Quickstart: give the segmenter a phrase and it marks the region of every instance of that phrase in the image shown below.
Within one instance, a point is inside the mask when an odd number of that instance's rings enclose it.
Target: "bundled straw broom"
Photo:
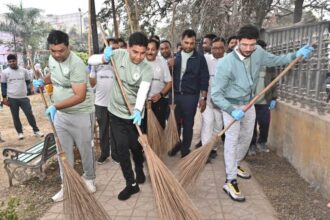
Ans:
[[[110,220],[111,218],[100,204],[95,198],[92,193],[89,192],[84,183],[82,179],[79,175],[69,163],[66,157],[66,155],[59,140],[55,127],[49,115],[50,124],[55,138],[58,151],[59,161],[62,165],[63,169],[63,180],[64,200],[63,205],[64,211],[64,215],[65,219],[74,220]],[[46,109],[48,108],[48,105],[42,90],[41,87],[39,90]],[[35,72],[34,66],[31,61],[33,71]]]
[[[169,151],[171,151],[174,147],[180,140],[179,134],[178,133],[177,124],[175,116],[175,110],[176,106],[174,103],[174,94],[173,75],[173,66],[172,69],[172,91],[171,89],[172,95],[172,103],[169,105],[170,109],[170,113],[168,118],[166,128],[165,126],[164,134],[162,140],[162,145],[166,152]]]
[[[147,136],[151,146],[154,151],[159,158],[163,158],[162,157],[166,151],[166,150],[162,145],[161,139],[162,139],[164,132],[164,131],[154,113],[152,110],[151,105],[151,101],[147,101]]]
[[[195,150],[187,156],[182,159],[179,163],[178,167],[179,171],[178,175],[178,179],[181,184],[184,188],[188,188],[190,186],[195,183],[199,175],[204,168],[209,155],[214,145],[218,142],[220,138],[235,122],[233,119],[219,134],[214,134],[208,142],[203,146]],[[258,94],[244,107],[243,111],[245,112],[264,94],[280,80],[283,76],[287,74],[294,65],[302,59],[298,57],[290,63],[273,81]]]
[[[167,151],[171,151],[176,144],[180,141],[180,138],[178,133],[177,124],[175,117],[175,109],[176,105],[174,103],[174,81],[173,68],[174,68],[172,65],[171,69],[172,79],[172,87],[171,91],[172,97],[172,102],[169,106],[170,108],[170,112],[164,132],[164,135],[162,139],[162,145],[166,150]],[[173,1],[173,9],[171,25],[171,37],[173,43],[174,41],[174,31],[175,21],[176,7],[178,3],[175,1]]]

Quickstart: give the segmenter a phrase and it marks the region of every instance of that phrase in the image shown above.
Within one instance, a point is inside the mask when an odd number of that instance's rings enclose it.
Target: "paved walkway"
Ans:
[[[206,165],[205,169],[201,175],[194,189],[188,192],[202,217],[206,220],[261,220],[272,220],[276,219],[276,213],[257,182],[253,177],[249,180],[245,180],[239,179],[239,186],[246,198],[246,202],[241,203],[232,201],[222,189],[225,179],[223,156],[223,148],[220,148],[218,157],[210,164]],[[110,161],[102,165],[97,165],[97,175],[96,184],[97,188],[96,197],[104,207],[111,217],[112,220],[158,220],[157,213],[154,203],[150,180],[148,177],[146,183],[140,185],[140,193],[133,195],[128,201],[119,201],[117,198],[118,193],[122,190],[125,184],[119,165]],[[43,217],[42,220],[56,220],[63,219],[63,202],[55,204]],[[175,166],[180,158],[178,154],[177,157],[166,159],[166,163],[171,170],[175,170]],[[200,130],[199,116],[198,114],[194,131],[195,131],[193,143],[196,143],[199,129]],[[249,170],[247,164],[243,162],[243,167]],[[144,171],[147,173],[147,166]]]
[[[232,201],[222,190],[222,186],[225,180],[223,159],[223,155],[220,154],[212,164],[208,164],[199,179],[196,186],[189,194],[203,218],[213,220],[218,219],[235,220],[239,219],[264,220],[276,219],[274,210],[264,194],[257,181],[253,178],[249,180],[239,180],[239,184],[240,188],[246,197],[246,202],[242,203]],[[134,195],[128,200],[123,202],[117,199],[117,195],[121,191],[125,184],[119,165],[113,162],[97,166],[97,177],[96,181],[97,189],[96,197],[101,203],[112,218],[116,220],[145,220],[158,219],[149,178],[144,185],[140,185],[141,190],[140,193]],[[41,220],[62,219],[63,203],[57,203],[51,208]],[[166,160],[167,164],[175,165],[179,159],[180,156]]]

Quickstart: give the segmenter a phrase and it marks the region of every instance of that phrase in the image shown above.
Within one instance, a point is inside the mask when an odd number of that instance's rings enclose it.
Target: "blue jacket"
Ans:
[[[188,59],[185,73],[183,75],[182,79],[180,79],[181,71],[181,61],[182,57],[180,52],[176,54],[175,64],[173,73],[174,91],[175,93],[188,94],[199,95],[201,91],[207,91],[209,83],[209,73],[206,61],[204,56],[196,51],[195,50],[191,57]]]
[[[250,57],[250,65],[246,66],[242,60],[239,57],[236,51],[231,52],[218,62],[216,74],[211,86],[211,98],[215,105],[230,114],[236,108],[232,105],[246,105],[255,95],[256,86],[259,78],[259,72],[261,67],[264,66],[270,67],[275,66],[284,65],[292,61],[295,57],[295,53],[289,53],[285,55],[281,55],[277,56],[266,51],[257,45],[256,49]]]

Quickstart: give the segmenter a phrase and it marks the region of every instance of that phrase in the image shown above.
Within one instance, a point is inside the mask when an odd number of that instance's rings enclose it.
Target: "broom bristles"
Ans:
[[[170,112],[167,124],[165,128],[164,133],[162,140],[162,145],[165,149],[165,152],[171,151],[174,147],[180,140],[180,138],[178,132],[177,125],[175,117],[175,104],[172,104],[168,107],[170,107]]]
[[[191,186],[192,186],[196,183],[197,179],[204,168],[206,164],[206,162],[213,147],[219,140],[219,138],[218,134],[214,134],[211,138],[206,144],[199,148],[195,150],[179,161],[178,168],[179,171],[178,176],[178,180],[182,187],[186,189]]]
[[[160,219],[165,220],[173,219],[180,220],[199,220],[201,219],[196,208],[185,191],[179,183],[174,176],[152,150],[145,135],[139,137],[140,142],[143,147],[145,153],[148,166],[149,174],[151,179],[151,183],[153,188],[155,199],[156,204]]]
[[[152,146],[152,148],[158,157],[162,158],[166,150],[163,146],[162,148],[162,141],[161,141],[164,132],[158,120],[155,115],[150,106],[150,103],[148,103],[147,112],[147,118],[148,116],[147,123],[147,136],[151,146]]]
[[[85,185],[85,184],[80,176],[62,155],[59,159],[62,165],[63,169],[63,179],[64,201],[63,200],[64,215],[65,219],[76,220],[111,220],[110,216],[107,213],[104,209],[95,198],[88,190]]]

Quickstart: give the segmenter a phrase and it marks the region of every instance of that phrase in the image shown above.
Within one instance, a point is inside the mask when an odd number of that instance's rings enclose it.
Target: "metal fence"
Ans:
[[[282,28],[266,30],[263,37],[268,45],[267,50],[275,54],[281,54],[295,51],[302,46],[310,42],[315,43],[315,50],[311,59],[302,62],[294,67],[279,83],[279,97],[287,102],[290,102],[295,105],[299,105],[303,108],[308,108],[311,110],[316,110],[320,114],[330,113],[329,101],[330,95],[330,89],[326,89],[327,85],[327,73],[330,72],[329,60],[330,54],[330,21],[313,24],[305,24]],[[277,67],[277,71],[279,72],[285,67]]]

